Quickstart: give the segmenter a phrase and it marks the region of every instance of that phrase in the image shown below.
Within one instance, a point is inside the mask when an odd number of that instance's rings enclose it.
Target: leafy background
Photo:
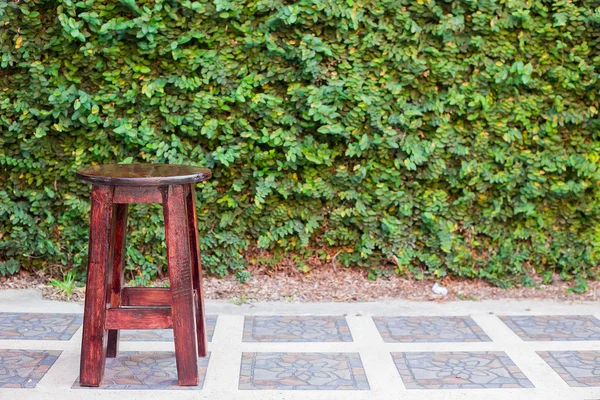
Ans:
[[[154,162],[191,164],[212,168],[214,179],[197,187],[204,268],[218,276],[233,272],[244,279],[247,251],[262,247],[272,255],[296,253],[298,261],[320,248],[324,259],[334,254],[341,263],[368,269],[374,277],[390,269],[419,278],[453,276],[485,279],[500,286],[530,282],[537,273],[549,281],[553,272],[579,280],[597,276],[600,213],[599,128],[600,9],[597,1],[475,0],[455,1],[409,0],[281,1],[277,0],[153,1],[0,0],[0,262],[0,274],[13,273],[21,267],[37,269],[57,264],[82,273],[86,261],[89,187],[75,180],[74,171],[86,165],[111,162]],[[162,220],[157,206],[138,206],[132,213],[127,268],[141,280],[154,277],[165,265]]]

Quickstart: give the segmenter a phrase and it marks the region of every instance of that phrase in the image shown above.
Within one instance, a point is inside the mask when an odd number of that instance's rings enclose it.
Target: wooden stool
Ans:
[[[204,357],[207,351],[202,286],[202,279],[198,243],[194,184],[208,179],[211,175],[210,170],[198,167],[160,164],[108,164],[79,169],[76,174],[80,180],[92,184],[88,268],[80,372],[80,386],[99,386],[103,378],[106,357],[116,357],[118,351],[119,329],[173,329],[179,386],[198,386],[198,371],[197,356]],[[123,288],[125,235],[128,203],[162,203],[164,216],[170,288]]]

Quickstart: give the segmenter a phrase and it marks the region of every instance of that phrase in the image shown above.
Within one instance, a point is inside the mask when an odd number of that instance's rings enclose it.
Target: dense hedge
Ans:
[[[397,272],[439,277],[448,274],[486,279],[501,285],[538,273],[562,272],[565,277],[593,275],[598,260],[600,209],[599,135],[600,9],[597,1],[482,0],[448,1],[420,0],[302,0],[294,3],[275,0],[145,1],[0,0],[0,259],[36,268],[57,264],[79,267],[86,261],[89,187],[75,180],[74,171],[81,166],[109,162],[157,162],[194,164],[213,168],[214,179],[199,188],[199,212],[204,266],[217,275],[245,269],[244,251],[255,246],[282,252],[326,245],[336,250],[338,261],[377,270],[395,259]],[[148,277],[164,260],[162,218],[151,205],[134,210],[128,262]]]

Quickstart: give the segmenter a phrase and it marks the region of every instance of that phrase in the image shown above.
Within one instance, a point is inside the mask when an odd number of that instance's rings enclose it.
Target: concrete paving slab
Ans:
[[[600,341],[595,333],[596,319],[600,318],[600,302],[561,303],[550,301],[413,302],[391,301],[368,303],[257,303],[236,305],[220,301],[206,301],[206,313],[215,317],[213,337],[209,345],[210,359],[203,360],[203,386],[194,390],[171,390],[173,342],[169,340],[123,341],[120,346],[121,368],[133,371],[101,389],[72,389],[78,376],[81,327],[63,334],[70,326],[56,314],[82,314],[83,304],[44,300],[37,290],[0,290],[0,316],[17,313],[45,314],[32,320],[41,325],[39,338],[27,331],[18,338],[8,318],[0,332],[0,351],[10,356],[0,359],[0,399],[49,400],[93,399],[104,400],[192,399],[279,400],[381,400],[385,399],[470,400],[600,400]],[[7,387],[19,377],[35,388]],[[388,334],[378,328],[377,321],[392,321]],[[147,387],[122,389],[135,379]],[[159,354],[158,359],[131,356],[148,353]],[[1,337],[2,329],[11,333],[11,338]]]

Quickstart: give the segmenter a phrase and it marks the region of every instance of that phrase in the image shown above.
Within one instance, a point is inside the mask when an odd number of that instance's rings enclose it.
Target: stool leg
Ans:
[[[104,328],[106,312],[108,281],[108,272],[110,268],[110,242],[112,235],[112,201],[114,188],[109,186],[98,186],[94,185],[92,190],[91,199],[91,210],[89,244],[88,269],[85,304],[83,328],[83,336],[81,352],[80,381],[80,386],[99,386],[103,378],[105,361],[106,332]]]
[[[186,193],[186,201],[188,225],[189,232],[190,252],[192,263],[192,273],[193,285],[196,292],[196,301],[195,305],[196,313],[196,322],[198,349],[198,357],[207,357],[206,321],[205,318],[203,294],[202,279],[202,273],[200,256],[198,242],[198,234],[196,210],[196,199],[194,185],[190,184]]]
[[[171,304],[175,350],[179,386],[193,386],[198,385],[198,365],[196,331],[195,323],[193,290],[189,241],[186,217],[186,209],[183,185],[174,185],[161,188],[163,199],[163,207],[166,235],[168,267],[171,295]]]
[[[114,230],[113,246],[112,281],[110,284],[111,290],[111,299],[110,301],[111,307],[119,307],[121,304],[121,291],[124,278],[124,269],[126,233],[128,204],[115,204],[113,208]],[[117,357],[118,349],[120,330],[108,330],[107,347],[106,357],[111,358]]]

